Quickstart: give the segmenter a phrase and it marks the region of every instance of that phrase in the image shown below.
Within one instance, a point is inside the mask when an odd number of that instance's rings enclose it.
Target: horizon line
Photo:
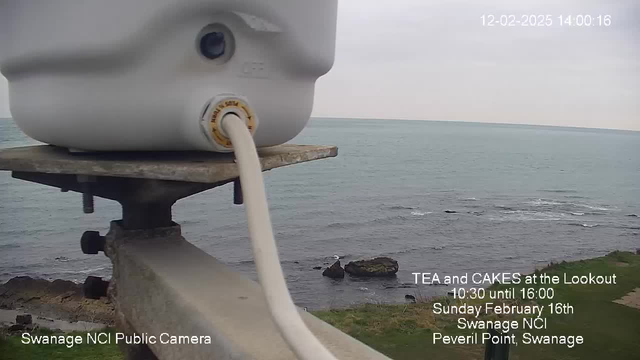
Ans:
[[[487,122],[468,120],[444,120],[422,119],[410,119],[388,118],[372,118],[350,117],[319,116],[318,116],[312,116],[309,118],[326,119],[361,120],[379,120],[402,121],[416,121],[439,122],[467,123],[476,124],[499,125],[522,126],[547,127],[562,128],[573,129],[596,130],[627,131],[634,132],[640,132],[640,129],[607,128],[599,127],[576,126],[564,125],[533,124],[529,123],[518,123],[496,122]]]
[[[415,121],[438,122],[460,123],[479,124],[496,125],[519,126],[546,127],[561,128],[571,129],[594,130],[624,131],[631,132],[640,132],[640,129],[605,128],[601,127],[572,126],[566,125],[531,124],[527,123],[486,122],[469,120],[444,120],[422,119],[409,119],[387,118],[372,118],[350,117],[319,116],[318,116],[310,116],[310,119],[322,119],[345,120],[376,120],[399,121]],[[0,120],[13,120],[13,117],[0,117]]]

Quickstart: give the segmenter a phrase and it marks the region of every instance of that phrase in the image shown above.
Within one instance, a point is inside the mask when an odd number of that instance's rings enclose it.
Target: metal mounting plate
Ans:
[[[51,174],[67,174],[163,180],[203,183],[217,183],[231,181],[239,176],[232,154],[204,152],[124,152],[102,153],[80,153],[70,154],[67,149],[46,145],[19,147],[0,150],[0,170],[7,170],[19,172],[33,172]],[[263,169],[268,170],[289,165],[336,156],[338,149],[334,146],[284,144],[258,150]]]

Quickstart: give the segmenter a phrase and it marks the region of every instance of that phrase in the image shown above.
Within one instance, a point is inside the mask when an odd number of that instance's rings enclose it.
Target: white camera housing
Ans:
[[[43,142],[76,150],[97,151],[180,150],[232,151],[217,141],[204,122],[211,120],[211,107],[229,101],[239,101],[252,115],[254,140],[259,147],[282,144],[294,138],[306,126],[312,109],[315,80],[330,70],[334,59],[337,0],[82,0],[45,0],[23,1],[0,0],[0,70],[9,82],[10,109],[15,122],[30,137]]]

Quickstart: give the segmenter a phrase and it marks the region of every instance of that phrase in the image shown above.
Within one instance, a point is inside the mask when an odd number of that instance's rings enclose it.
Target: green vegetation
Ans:
[[[543,316],[548,318],[547,329],[542,332],[530,332],[551,335],[583,335],[584,344],[569,348],[565,345],[525,345],[511,346],[511,360],[537,360],[640,359],[640,310],[611,302],[640,287],[640,256],[627,252],[614,252],[606,256],[589,260],[553,264],[535,273],[561,276],[586,275],[590,273],[597,275],[616,275],[616,285],[528,285],[522,283],[516,286],[494,285],[487,290],[515,289],[530,288],[554,287],[554,300],[537,300],[537,304],[547,306],[552,301],[558,303],[568,303],[573,306],[573,314],[548,316],[548,306]],[[381,305],[369,304],[347,309],[316,312],[315,315],[396,360],[409,359],[483,359],[484,345],[434,345],[432,340],[433,332],[440,332],[446,335],[466,335],[473,331],[457,329],[457,315],[433,315],[433,303],[463,303],[449,298],[438,298],[407,305]],[[63,345],[23,345],[19,336],[0,338],[0,358],[4,360],[21,359],[88,359],[113,360],[122,358],[117,345],[78,345],[68,348]],[[519,319],[512,316],[481,315],[481,319]],[[515,304],[531,304],[523,299],[503,300]],[[468,304],[478,305],[490,300],[467,300]],[[39,330],[33,334],[52,334],[46,330]],[[86,339],[86,333],[73,333],[64,335],[79,335]],[[519,329],[515,332],[517,337],[523,330]]]
[[[530,331],[534,334],[557,335],[583,335],[584,344],[569,348],[565,345],[525,345],[511,346],[511,359],[559,360],[590,359],[640,359],[640,310],[611,302],[640,287],[640,256],[627,252],[614,252],[606,256],[590,260],[556,263],[535,273],[539,274],[558,275],[562,279],[565,272],[567,276],[592,274],[597,275],[617,275],[617,285],[545,285],[524,285],[510,286],[516,289],[527,288],[553,287],[555,291],[553,303],[568,303],[573,306],[573,314],[548,316],[548,306],[543,316],[548,317],[547,329],[541,332]],[[432,314],[432,305],[436,302],[455,302],[450,298],[442,298],[408,305],[363,305],[356,308],[318,312],[315,315],[394,359],[483,359],[484,345],[433,345],[432,332],[441,332],[446,335],[466,335],[473,331],[457,329],[457,316]],[[510,287],[503,285],[493,285],[489,289],[498,290]],[[550,300],[537,300],[537,304],[549,306]],[[471,300],[466,303],[477,305],[483,301]],[[498,317],[482,315],[481,319],[492,319]],[[513,303],[528,303],[520,298]],[[518,338],[523,329],[515,331]],[[503,317],[499,319],[514,319],[514,317]]]

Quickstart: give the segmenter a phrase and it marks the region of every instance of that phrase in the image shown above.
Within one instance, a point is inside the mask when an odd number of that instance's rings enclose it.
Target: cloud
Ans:
[[[317,82],[314,115],[334,117],[431,119],[615,128],[640,130],[640,40],[640,3],[636,0],[489,0],[485,1],[363,0],[340,0],[335,65],[331,71]],[[513,15],[517,18],[527,15],[550,15],[554,25],[547,27],[487,27],[482,24],[482,15]],[[598,16],[611,15],[611,25],[594,27],[561,26],[559,16],[589,15],[594,22]],[[0,81],[0,117],[8,116],[7,82],[3,77]]]
[[[633,1],[486,1],[482,3],[454,1],[381,1],[371,2],[352,0],[340,2],[336,59],[333,71],[318,81],[314,114],[318,116],[430,119],[544,124],[553,125],[640,129],[640,111],[635,101],[640,93],[639,41],[638,16],[638,5]],[[480,17],[484,15],[552,15],[553,27],[484,27]],[[560,26],[558,17],[578,14],[611,15],[611,27],[586,28]]]

